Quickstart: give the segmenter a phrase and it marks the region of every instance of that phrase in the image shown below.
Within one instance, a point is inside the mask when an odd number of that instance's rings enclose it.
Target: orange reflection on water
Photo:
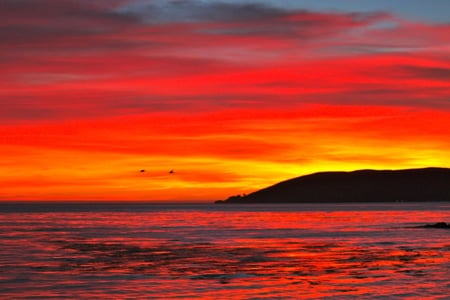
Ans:
[[[332,297],[365,299],[374,297],[411,299],[444,297],[448,293],[449,279],[450,244],[447,230],[416,228],[414,226],[436,220],[449,219],[449,210],[361,210],[357,207],[350,211],[340,210],[337,205],[334,209],[302,211],[301,206],[288,207],[284,210],[274,212],[270,206],[264,210],[258,209],[227,210],[217,209],[150,209],[137,212],[127,211],[12,213],[0,214],[1,234],[0,264],[4,272],[0,276],[0,294],[3,298],[50,297],[71,298],[146,298],[167,299],[180,297],[202,299],[296,298],[313,299]]]

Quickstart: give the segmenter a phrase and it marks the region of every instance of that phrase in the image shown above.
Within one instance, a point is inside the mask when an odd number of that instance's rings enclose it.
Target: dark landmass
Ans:
[[[424,168],[422,169],[388,170],[361,170],[350,172],[320,172],[287,180],[249,194],[232,196],[223,201],[216,201],[216,203],[328,203],[351,202],[403,202],[450,201],[450,168]]]
[[[415,228],[435,228],[446,229],[450,229],[450,223],[440,222],[438,222],[438,223],[422,225],[423,226],[418,226]]]

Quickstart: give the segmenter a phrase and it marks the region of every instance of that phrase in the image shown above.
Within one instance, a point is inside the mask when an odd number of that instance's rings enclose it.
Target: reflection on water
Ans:
[[[283,209],[272,206],[243,207],[199,206],[151,206],[121,210],[116,208],[109,211],[105,205],[102,210],[27,211],[0,213],[0,298],[126,298],[142,298],[248,299],[252,298],[357,299],[387,298],[412,299],[447,299],[450,289],[450,230],[418,228],[412,226],[450,220],[450,208],[438,203],[431,209],[425,204],[420,207],[405,204],[400,207],[384,205],[361,210],[360,204],[339,209],[332,205],[311,207],[287,206]]]

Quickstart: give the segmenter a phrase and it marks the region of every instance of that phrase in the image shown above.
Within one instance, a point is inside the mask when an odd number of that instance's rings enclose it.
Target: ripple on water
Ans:
[[[445,299],[449,291],[450,252],[449,231],[417,228],[404,228],[406,224],[428,223],[432,219],[442,219],[449,214],[444,211],[392,212],[388,213],[399,226],[383,225],[377,211],[349,212],[264,212],[258,211],[197,212],[193,215],[182,211],[172,211],[152,213],[109,213],[95,214],[90,220],[89,213],[45,214],[33,214],[17,216],[18,222],[11,222],[11,217],[0,216],[1,229],[0,240],[0,297],[6,299],[31,298],[35,296],[63,298],[110,298],[118,295],[124,298],[140,298],[145,297],[166,299],[179,297],[202,299],[296,298],[325,299],[423,298]]]

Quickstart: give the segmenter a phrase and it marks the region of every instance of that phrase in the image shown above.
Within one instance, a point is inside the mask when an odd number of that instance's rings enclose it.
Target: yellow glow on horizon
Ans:
[[[275,183],[295,177],[321,171],[349,171],[359,169],[397,169],[435,166],[450,167],[450,142],[444,138],[447,132],[447,113],[428,111],[411,113],[402,109],[386,108],[373,112],[369,109],[358,112],[345,110],[331,111],[329,107],[313,107],[293,114],[282,112],[278,114],[264,113],[248,118],[234,114],[217,116],[218,121],[210,121],[211,117],[207,115],[199,115],[189,120],[189,126],[185,128],[183,120],[176,122],[172,119],[164,120],[154,123],[152,116],[139,116],[105,122],[92,120],[80,121],[76,124],[59,124],[28,127],[24,125],[3,133],[9,140],[9,145],[0,148],[0,155],[9,159],[0,164],[0,199],[7,200],[23,199],[32,200],[208,200],[223,199],[234,194],[248,193]],[[376,118],[385,118],[386,127],[371,126]],[[431,117],[436,126],[431,133],[424,120]],[[414,127],[414,131],[409,133],[403,122],[409,122],[408,127]],[[175,174],[168,174],[171,169],[175,170]]]

